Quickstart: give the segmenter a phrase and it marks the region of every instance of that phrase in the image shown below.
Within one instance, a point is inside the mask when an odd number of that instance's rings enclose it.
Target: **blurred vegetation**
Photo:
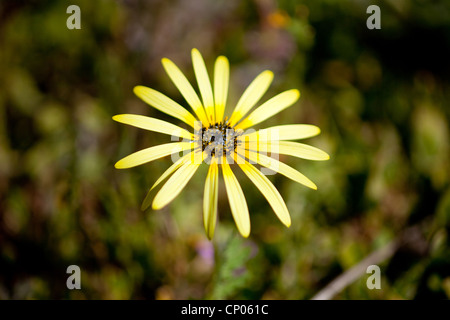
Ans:
[[[366,25],[368,1],[350,0],[254,1],[162,0],[77,0],[70,2],[81,7],[81,30],[66,29],[68,2],[59,0],[0,1],[0,299],[308,299],[342,273],[413,226],[416,233],[389,259],[381,262],[382,290],[367,290],[365,275],[342,291],[335,299],[379,299],[450,298],[450,179],[449,166],[450,80],[450,1],[401,0],[380,0],[382,30],[367,30]],[[170,164],[170,158],[127,170],[115,170],[113,165],[120,158],[142,148],[166,142],[169,137],[114,123],[110,116],[121,113],[137,113],[180,123],[146,105],[131,93],[134,85],[145,85],[161,91],[181,103],[186,104],[159,64],[162,57],[170,57],[193,80],[190,51],[194,46],[201,51],[211,72],[215,57],[224,53],[232,64],[228,112],[254,76],[266,68],[275,71],[275,80],[264,100],[287,88],[299,88],[302,94],[300,102],[261,125],[311,123],[322,128],[322,134],[306,142],[329,152],[331,161],[315,162],[286,157],[282,159],[315,181],[319,191],[310,190],[279,175],[270,177],[286,200],[293,222],[288,230],[277,219],[263,197],[244,175],[237,170],[251,212],[252,232],[248,239],[240,238],[231,217],[223,184],[220,188],[220,214],[215,237],[210,243],[204,234],[202,219],[202,195],[206,170],[199,171],[178,198],[161,212],[139,211],[148,188]],[[73,263],[81,268],[81,290],[66,289],[66,268]]]

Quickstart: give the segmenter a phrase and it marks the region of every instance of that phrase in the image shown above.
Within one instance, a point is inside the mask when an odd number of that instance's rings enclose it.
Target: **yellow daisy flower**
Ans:
[[[137,127],[178,137],[183,140],[151,147],[134,153],[118,161],[114,166],[119,169],[129,168],[171,155],[174,162],[153,185],[150,191],[166,179],[168,179],[155,196],[151,204],[154,210],[161,209],[171,202],[182,190],[200,166],[204,163],[210,166],[205,183],[203,205],[203,218],[206,234],[209,239],[213,238],[217,217],[219,166],[222,173],[233,218],[241,235],[248,238],[250,232],[250,217],[244,194],[240,185],[230,166],[236,163],[265,197],[282,223],[288,227],[292,224],[289,213],[282,196],[263,172],[268,169],[281,174],[312,189],[318,189],[314,183],[295,169],[279,161],[275,156],[282,154],[312,160],[329,160],[328,154],[321,150],[305,144],[289,141],[312,137],[320,133],[320,129],[312,125],[302,124],[280,125],[257,131],[248,129],[267,119],[295,103],[301,94],[295,89],[285,91],[268,100],[250,112],[267,90],[273,80],[273,73],[267,70],[258,75],[243,93],[230,117],[223,117],[227,100],[229,77],[229,63],[226,57],[218,56],[214,66],[214,81],[212,87],[203,58],[197,49],[192,49],[193,66],[202,100],[177,66],[167,58],[162,59],[163,66],[169,76],[194,112],[195,116],[182,106],[163,94],[150,88],[140,86],[134,87],[134,93],[145,102],[157,109],[184,122],[194,129],[193,133],[185,129],[161,120],[140,115],[124,114],[114,116],[113,120]],[[143,203],[143,210],[150,206],[149,193]],[[261,171],[254,164],[261,165]]]

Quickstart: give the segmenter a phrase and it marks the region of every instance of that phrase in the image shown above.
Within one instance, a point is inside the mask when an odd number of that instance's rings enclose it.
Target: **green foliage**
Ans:
[[[251,252],[251,249],[245,241],[237,236],[233,236],[228,242],[223,244],[223,248],[219,249],[219,253],[217,258],[216,273],[216,279],[213,280],[213,290],[211,294],[211,299],[228,299],[236,297],[237,294],[248,286],[249,280],[252,276],[249,272],[248,268],[248,264]]]

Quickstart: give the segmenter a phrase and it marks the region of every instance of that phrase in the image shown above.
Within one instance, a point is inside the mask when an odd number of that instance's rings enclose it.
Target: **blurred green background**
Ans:
[[[401,241],[394,255],[377,263],[381,269],[381,290],[368,290],[364,273],[333,298],[337,299],[450,299],[450,186],[449,165],[450,82],[450,1],[413,0],[390,1],[330,0],[282,1],[266,0],[231,1],[185,0],[61,1],[0,1],[0,299],[310,299],[327,284],[373,252],[395,241]],[[148,188],[171,163],[170,157],[128,170],[116,170],[113,163],[134,151],[170,141],[170,137],[115,123],[110,117],[123,112],[153,116],[184,125],[150,107],[131,93],[135,85],[150,86],[187,105],[160,65],[161,57],[170,58],[194,81],[189,51],[195,47],[202,52],[211,75],[215,57],[222,54],[228,56],[232,68],[228,112],[252,79],[265,68],[275,72],[275,80],[263,101],[284,90],[298,87],[302,94],[298,103],[257,128],[276,124],[309,123],[321,127],[322,134],[305,142],[329,152],[331,161],[316,162],[287,157],[281,158],[317,183],[317,192],[277,175],[270,177],[285,199],[292,218],[292,227],[286,229],[277,219],[266,201],[239,169],[235,171],[242,184],[250,210],[253,231],[247,240],[240,237],[232,220],[223,183],[220,187],[220,216],[213,241],[206,240],[202,219],[202,195],[206,171],[203,167],[171,205],[159,212],[139,210]],[[73,263],[81,268],[81,290],[66,289],[66,268]],[[66,29],[68,4],[77,4],[81,10],[81,30]],[[381,10],[381,30],[367,30],[368,5],[377,3]]]

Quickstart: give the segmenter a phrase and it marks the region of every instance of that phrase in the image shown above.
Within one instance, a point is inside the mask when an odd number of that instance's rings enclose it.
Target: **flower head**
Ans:
[[[120,169],[132,167],[171,155],[174,162],[152,186],[150,191],[167,179],[152,201],[152,208],[156,210],[165,207],[179,194],[202,164],[209,166],[204,189],[203,211],[204,225],[207,236],[211,239],[214,233],[217,216],[219,173],[220,166],[232,214],[238,229],[242,236],[247,237],[250,233],[250,219],[247,205],[243,191],[231,168],[235,163],[263,194],[282,223],[289,227],[291,223],[289,212],[281,195],[264,173],[277,172],[312,189],[318,189],[314,183],[295,169],[279,161],[276,157],[281,154],[312,160],[326,160],[330,158],[324,151],[308,145],[290,141],[312,137],[320,133],[320,129],[312,125],[302,124],[280,125],[256,131],[249,129],[295,103],[300,96],[299,90],[294,89],[285,91],[266,101],[251,111],[267,90],[273,80],[273,73],[265,70],[255,78],[240,98],[230,117],[224,117],[227,99],[229,78],[229,64],[226,57],[220,56],[215,60],[213,85],[212,87],[203,58],[197,49],[192,49],[192,60],[201,100],[192,86],[177,66],[167,58],[162,59],[163,67],[190,107],[194,114],[163,94],[150,88],[139,86],[134,88],[135,94],[151,106],[186,123],[193,129],[193,133],[185,129],[165,121],[140,115],[124,114],[114,116],[113,120],[137,127],[178,137],[183,140],[152,147],[136,152],[118,161],[114,166]],[[147,195],[142,206],[144,210],[151,204]],[[256,168],[254,164],[261,165],[261,170]]]

